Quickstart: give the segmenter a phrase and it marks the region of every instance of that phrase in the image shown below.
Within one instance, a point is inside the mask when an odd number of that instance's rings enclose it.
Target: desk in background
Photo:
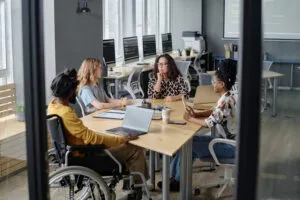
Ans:
[[[273,90],[272,107],[272,116],[275,117],[277,113],[276,114],[277,106],[277,101],[278,83],[278,78],[279,78],[285,75],[275,72],[271,71],[263,70],[262,77],[264,79],[265,83],[265,87],[267,87],[267,79],[273,79]],[[266,107],[267,92],[266,94],[265,92],[264,100],[265,98],[264,107]],[[214,75],[215,71],[209,71],[206,73],[213,75]]]
[[[136,140],[131,141],[128,143],[153,151],[158,152],[163,154],[163,169],[162,173],[163,181],[163,200],[170,199],[169,194],[169,166],[171,157],[179,150],[182,150],[181,159],[181,164],[180,199],[183,200],[192,199],[192,137],[200,130],[200,126],[189,122],[185,125],[164,124],[161,120],[152,120],[148,134],[142,135]],[[103,119],[95,118],[92,116],[105,111],[99,111],[82,118],[83,123],[89,128],[98,132],[105,132],[105,130],[121,126],[122,120]],[[170,117],[173,120],[183,120],[184,107],[181,101],[169,102],[162,103],[166,106],[170,106],[172,110]]]
[[[289,84],[289,88],[291,91],[294,87],[293,85],[294,79],[294,74],[295,66],[293,65],[298,64],[300,65],[300,60],[295,60],[279,59],[268,59],[264,61],[274,62],[272,63],[274,64],[290,64],[290,72],[289,76],[290,76]],[[225,58],[221,56],[217,56],[215,57],[214,58],[214,69],[216,65],[216,63],[217,63],[225,59]],[[230,58],[237,61],[239,59]]]

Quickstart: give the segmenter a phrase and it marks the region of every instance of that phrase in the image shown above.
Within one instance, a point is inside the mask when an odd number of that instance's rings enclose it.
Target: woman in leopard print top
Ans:
[[[156,58],[154,69],[154,75],[150,78],[148,86],[148,97],[151,98],[160,99],[164,98],[167,101],[175,101],[181,99],[182,94],[183,95],[188,95],[188,87],[185,82],[178,69],[173,59],[170,55],[166,54],[163,54]]]

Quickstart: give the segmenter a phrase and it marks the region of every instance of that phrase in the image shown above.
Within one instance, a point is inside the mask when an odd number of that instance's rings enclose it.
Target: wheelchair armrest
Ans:
[[[68,145],[67,148],[68,151],[77,151],[75,150],[86,152],[90,151],[97,152],[104,152],[104,151],[106,147],[103,145]]]

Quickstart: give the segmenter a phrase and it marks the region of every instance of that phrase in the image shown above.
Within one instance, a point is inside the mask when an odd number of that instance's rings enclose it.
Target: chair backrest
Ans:
[[[269,71],[273,63],[272,61],[263,61],[263,68],[264,70],[268,70]]]
[[[67,149],[66,150],[67,144],[67,142],[64,129],[63,123],[61,118],[57,115],[53,114],[54,115],[48,115],[47,118],[47,127],[51,137],[51,140],[53,148],[55,148],[57,157],[60,164],[66,163],[65,162],[65,156]]]
[[[189,67],[191,63],[191,61],[184,61],[176,60],[175,63],[176,64],[178,69],[183,77],[187,78],[188,77],[188,73]]]
[[[189,76],[188,72],[190,64],[191,66],[191,61],[187,61],[175,60],[175,65],[176,63],[177,67],[181,74],[184,79],[184,80],[188,87],[188,90],[190,93],[191,89],[190,82],[188,76]]]
[[[144,93],[141,87],[140,80],[141,74],[143,70],[143,68],[141,67],[136,67],[132,69],[134,70],[130,73],[130,74],[128,78],[127,85],[126,83],[125,89],[129,92],[133,99],[136,99],[136,94],[141,94],[142,99],[144,97]]]
[[[87,114],[86,111],[86,107],[83,102],[79,96],[77,96],[76,99],[76,101],[79,106],[81,111],[82,117],[86,115]]]
[[[211,75],[207,73],[197,72],[198,77],[199,81],[199,85],[212,85],[211,80],[212,82],[212,75]]]
[[[15,89],[16,88],[15,84],[6,84],[8,85],[4,85],[0,86],[0,117],[4,117],[15,113],[16,100]]]
[[[195,58],[193,66],[194,66],[194,69],[197,68],[196,72],[197,71],[202,72],[206,72],[207,69],[206,68],[207,63],[206,63],[207,61],[205,56],[207,56],[207,54],[205,54],[199,53]]]

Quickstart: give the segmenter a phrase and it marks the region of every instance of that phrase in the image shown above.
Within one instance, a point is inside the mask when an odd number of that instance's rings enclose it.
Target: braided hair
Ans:
[[[75,93],[78,84],[77,75],[77,73],[75,69],[65,69],[64,72],[59,73],[53,80],[50,87],[51,87],[52,93],[54,97],[65,99],[69,98],[70,94],[70,92],[73,90]]]
[[[237,61],[230,59],[226,59],[224,60],[218,64],[217,71],[216,69],[215,75],[217,78],[224,82],[225,86],[228,89],[226,90],[231,90],[232,86],[235,84],[237,72]]]

